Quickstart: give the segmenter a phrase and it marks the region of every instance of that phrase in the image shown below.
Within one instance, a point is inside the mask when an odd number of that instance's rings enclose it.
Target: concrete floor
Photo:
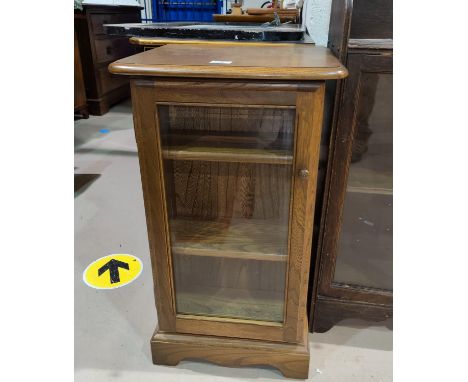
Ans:
[[[226,368],[202,362],[183,361],[176,367],[154,366],[151,361],[149,341],[157,320],[155,310],[141,185],[130,103],[128,101],[114,107],[107,115],[75,121],[75,181],[81,188],[75,192],[75,382],[126,381],[130,382],[161,381],[253,381],[286,380],[277,370],[266,367],[244,368]],[[392,332],[384,327],[368,326],[364,322],[346,321],[326,333],[309,335],[311,354],[309,380],[320,382],[386,382],[392,380]],[[145,267],[137,280],[126,286],[112,290],[94,290],[82,282],[82,271],[94,260],[111,253],[127,253],[140,257]]]

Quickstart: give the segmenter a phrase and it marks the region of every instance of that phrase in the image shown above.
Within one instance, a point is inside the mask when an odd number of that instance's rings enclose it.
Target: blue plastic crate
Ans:
[[[152,0],[153,17],[153,21],[157,22],[176,21],[212,21],[212,15],[215,13],[220,14],[222,11],[223,0]]]

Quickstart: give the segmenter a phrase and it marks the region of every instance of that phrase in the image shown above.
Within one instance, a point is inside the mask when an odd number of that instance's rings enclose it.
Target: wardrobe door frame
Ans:
[[[382,305],[391,305],[393,301],[393,291],[362,286],[345,284],[334,281],[336,261],[338,256],[338,244],[341,231],[343,211],[349,172],[357,113],[359,109],[360,92],[361,86],[365,78],[363,74],[370,73],[393,74],[393,57],[391,52],[382,54],[370,53],[354,53],[350,51],[348,55],[347,66],[350,76],[344,80],[344,86],[340,102],[340,110],[334,139],[333,150],[329,172],[329,186],[324,207],[324,213],[322,237],[320,252],[320,265],[318,287],[318,301],[322,297],[329,297],[340,300]]]

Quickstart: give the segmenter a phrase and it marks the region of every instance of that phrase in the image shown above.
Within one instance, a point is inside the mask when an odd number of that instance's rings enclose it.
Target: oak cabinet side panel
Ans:
[[[131,86],[135,134],[137,143],[144,200],[154,285],[155,298],[157,310],[159,327],[165,331],[175,331],[175,318],[174,291],[172,277],[172,266],[167,228],[167,218],[160,143],[156,112],[156,105],[154,89],[136,86],[132,80]]]

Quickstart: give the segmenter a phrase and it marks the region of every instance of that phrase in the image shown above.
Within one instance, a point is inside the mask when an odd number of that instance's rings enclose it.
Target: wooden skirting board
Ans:
[[[308,331],[304,331],[303,344],[292,344],[228,338],[197,335],[176,334],[159,332],[157,328],[151,340],[151,345],[153,364],[175,366],[181,361],[189,359],[194,360],[202,360],[225,366],[235,367],[240,366],[255,366],[264,365],[271,366],[277,369],[287,378],[308,379],[309,360]]]

